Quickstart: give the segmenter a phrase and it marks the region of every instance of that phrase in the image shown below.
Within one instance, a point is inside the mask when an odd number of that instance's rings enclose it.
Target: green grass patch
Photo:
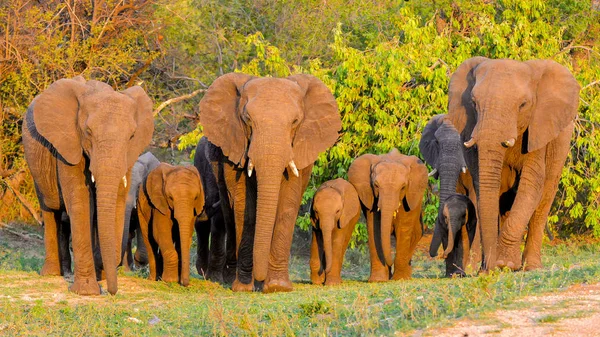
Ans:
[[[388,335],[394,332],[446,325],[462,317],[477,318],[488,312],[516,304],[515,300],[525,296],[563,289],[573,284],[600,282],[600,266],[597,262],[600,243],[578,243],[543,247],[545,269],[531,272],[494,272],[484,275],[459,279],[442,279],[444,261],[429,259],[423,251],[418,251],[413,261],[414,275],[413,280],[373,284],[365,283],[369,271],[368,258],[355,252],[348,255],[351,264],[344,272],[347,279],[342,285],[331,287],[309,285],[308,257],[295,255],[291,260],[291,273],[295,288],[291,293],[264,294],[260,293],[236,293],[217,284],[195,278],[188,287],[145,280],[145,272],[123,273],[119,276],[119,293],[115,296],[81,297],[67,292],[67,281],[61,278],[42,278],[35,272],[27,272],[39,264],[16,264],[12,267],[5,267],[11,262],[20,262],[19,252],[5,249],[0,271],[0,334],[17,335],[29,334],[50,335],[113,335],[117,336],[140,335],[151,336],[174,335],[232,335],[267,336],[298,335]],[[560,317],[550,315],[540,318],[540,322],[549,323]]]

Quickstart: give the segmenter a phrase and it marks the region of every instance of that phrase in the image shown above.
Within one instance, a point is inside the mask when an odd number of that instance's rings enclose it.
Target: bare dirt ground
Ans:
[[[498,336],[502,337],[539,336],[600,336],[600,283],[598,284],[586,284],[573,286],[563,291],[559,292],[527,297],[520,300],[515,304],[516,309],[499,310],[484,316],[477,320],[469,319],[460,320],[453,326],[449,328],[434,328],[416,331],[406,335],[417,337],[434,336],[438,337],[453,336]]]

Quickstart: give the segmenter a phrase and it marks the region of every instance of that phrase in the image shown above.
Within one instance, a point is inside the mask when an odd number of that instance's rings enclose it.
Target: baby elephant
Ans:
[[[172,166],[162,162],[158,167],[151,171],[139,189],[137,207],[141,232],[147,248],[150,273],[149,278],[156,281],[159,276],[166,282],[179,282],[186,287],[189,283],[190,265],[190,249],[195,221],[198,216],[203,217],[204,201],[204,195],[199,174],[196,168],[192,166]]]
[[[341,283],[341,268],[345,252],[356,224],[360,216],[360,203],[358,195],[352,184],[341,178],[325,182],[319,187],[315,194],[311,211],[311,221],[313,228],[310,263],[312,284],[318,284],[332,285]]]
[[[441,236],[434,235],[430,248],[430,253],[431,257],[436,257],[440,244],[443,244],[444,251],[443,256],[446,260],[446,276],[451,277],[455,275],[460,276],[465,275],[463,266],[468,259],[470,248],[473,242],[476,230],[477,219],[475,207],[469,198],[463,194],[454,193],[445,199],[436,224],[442,231]]]

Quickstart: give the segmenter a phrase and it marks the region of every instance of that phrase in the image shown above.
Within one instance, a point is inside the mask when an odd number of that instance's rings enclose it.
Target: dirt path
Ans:
[[[433,328],[416,331],[408,335],[416,337],[434,336],[438,337],[447,336],[500,336],[504,337],[521,336],[600,336],[600,283],[589,285],[575,285],[564,291],[544,295],[527,297],[516,302],[517,309],[501,310],[488,314],[477,320],[466,319],[459,321],[452,328]]]

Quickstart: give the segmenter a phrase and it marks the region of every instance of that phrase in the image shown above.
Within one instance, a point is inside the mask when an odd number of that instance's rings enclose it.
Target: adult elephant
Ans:
[[[541,245],[544,225],[557,189],[562,168],[567,157],[578,106],[580,86],[566,67],[549,60],[535,60],[523,62],[505,59],[495,60],[482,57],[474,57],[463,62],[452,76],[449,86],[449,108],[448,117],[459,132],[466,148],[466,163],[473,176],[478,199],[478,217],[480,222],[485,269],[505,266],[515,270],[525,264],[525,270],[541,268]],[[499,197],[511,194],[508,203],[509,210],[500,226],[499,221],[500,204]],[[528,232],[522,260],[519,247],[527,226]]]
[[[420,151],[424,159],[434,170],[429,174],[440,181],[439,198],[439,210],[434,229],[434,233],[430,246],[430,256],[435,257],[440,246],[442,244],[445,251],[448,247],[448,240],[453,231],[447,227],[443,212],[446,200],[457,192],[468,196],[475,205],[476,203],[476,196],[472,182],[471,176],[468,171],[464,155],[464,147],[459,133],[444,113],[432,117],[423,130],[419,146]],[[476,268],[476,264],[480,262],[481,257],[480,232],[475,226],[476,232],[472,245],[459,250],[452,250],[446,258],[446,272],[448,276],[455,274],[464,274],[464,267]],[[452,214],[461,213],[453,210]],[[476,214],[471,214],[474,220]],[[457,256],[460,252],[461,256]]]
[[[390,266],[394,265],[392,280],[407,279],[411,277],[412,270],[410,262],[416,246],[422,235],[422,201],[427,183],[427,170],[424,163],[415,156],[402,155],[395,147],[389,153],[381,155],[365,154],[355,159],[348,169],[348,179],[356,189],[358,194],[367,223],[369,249],[371,264],[371,274],[368,282],[378,282],[390,280]],[[392,261],[391,238],[392,233],[396,238],[396,258]]]
[[[71,291],[84,295],[100,294],[100,289],[96,277],[92,247],[92,223],[97,224],[96,231],[109,292],[114,295],[117,291],[116,266],[120,261],[125,205],[131,168],[144,148],[149,144],[153,133],[152,102],[142,88],[137,85],[118,93],[108,85],[97,81],[88,81],[79,76],[72,79],[62,79],[55,82],[33,100],[25,114],[22,133],[26,160],[33,177],[44,221],[44,235],[46,255],[41,275],[60,275],[61,269],[57,229],[62,211],[66,210],[70,219],[75,270],[74,282],[70,287]]]
[[[129,189],[126,202],[124,226],[122,244],[122,263],[125,269],[131,269],[133,262],[138,267],[148,264],[147,249],[141,236],[137,212],[133,212],[137,202],[139,186],[146,178],[149,173],[154,169],[159,166],[160,162],[151,152],[147,152],[138,157],[131,170],[131,178],[129,182]],[[132,240],[135,236],[137,247],[135,257],[132,253]]]
[[[234,213],[236,228],[236,245],[238,261],[237,276],[232,287],[234,291],[251,291],[253,287],[252,279],[264,281],[263,292],[292,291],[292,284],[289,279],[288,266],[293,230],[303,193],[307,186],[314,162],[319,154],[334,144],[341,128],[341,122],[335,99],[329,89],[317,78],[309,75],[295,75],[284,78],[261,78],[239,73],[231,73],[219,77],[210,87],[200,103],[200,122],[209,141],[220,148],[223,156],[221,160],[223,177]]]
[[[211,161],[211,151],[219,151],[216,147],[208,141],[207,137],[202,137],[197,145],[194,160],[194,165],[200,174],[205,197],[205,212],[208,219],[203,221],[197,219],[195,226],[197,237],[197,255],[196,268],[198,273],[207,279],[218,282],[232,283],[235,277],[236,258],[235,247],[235,229],[233,221],[227,222],[232,228],[226,228],[219,192],[218,175],[218,164]]]

